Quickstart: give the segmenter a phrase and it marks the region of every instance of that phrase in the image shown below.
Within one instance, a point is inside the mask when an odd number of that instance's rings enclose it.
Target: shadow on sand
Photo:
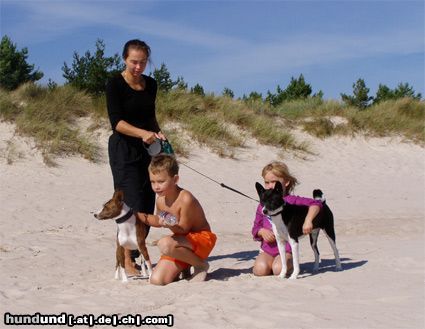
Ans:
[[[250,267],[236,269],[234,268],[219,268],[213,271],[208,274],[208,280],[218,280],[225,281],[232,277],[237,277],[243,274],[248,274],[252,273],[252,266],[248,266]],[[225,259],[227,258],[234,259],[239,262],[247,262],[255,259],[258,254],[258,249],[254,250],[237,252],[236,253],[221,255],[211,256],[208,258],[209,262],[219,260]]]
[[[236,259],[239,261],[245,261],[254,260],[255,258],[258,254],[259,250],[257,248],[256,250],[246,251],[237,252],[232,254],[220,255],[212,256],[208,257],[208,261],[213,261],[227,258],[231,258]]]
[[[210,273],[208,273],[208,280],[215,280],[226,281],[230,278],[233,277],[237,277],[243,274],[248,274],[252,273],[252,267],[248,267],[250,268],[239,269],[225,268],[220,268]]]
[[[300,279],[328,272],[335,272],[335,261],[332,257],[331,259],[322,259],[320,265],[319,272],[313,272],[314,262],[309,262],[300,264]],[[249,267],[240,269],[228,268],[219,268],[213,271],[208,274],[208,280],[217,280],[226,281],[232,277],[237,277],[243,274],[252,274],[252,266]],[[238,252],[232,254],[220,255],[209,257],[209,261],[220,260],[220,259],[231,258],[241,261],[245,261],[254,260],[258,254],[258,250],[254,250],[250,251]],[[368,262],[367,260],[355,261],[353,262],[351,258],[341,258],[342,272],[360,267],[364,265]]]
[[[327,272],[336,272],[335,265],[335,261],[332,257],[331,259],[321,259],[319,270],[317,272],[313,272],[314,262],[309,262],[300,264],[300,278],[304,278],[320,274]],[[341,272],[357,268],[364,265],[369,261],[365,260],[352,262],[352,258],[341,258],[342,271]]]

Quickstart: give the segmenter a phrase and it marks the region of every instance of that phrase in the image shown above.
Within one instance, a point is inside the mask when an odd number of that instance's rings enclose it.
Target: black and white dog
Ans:
[[[282,269],[279,277],[284,278],[287,270],[285,258],[285,242],[289,241],[292,251],[294,269],[290,279],[296,279],[300,272],[299,261],[299,247],[298,238],[303,235],[302,229],[308,210],[308,206],[294,205],[286,203],[283,198],[284,192],[281,182],[276,182],[275,188],[266,190],[261,184],[257,182],[256,187],[263,209],[263,213],[271,218],[273,231],[275,235],[281,259]],[[334,225],[332,212],[324,200],[322,191],[316,189],[313,194],[315,199],[321,200],[323,204],[323,208],[313,221],[313,230],[310,236],[310,241],[315,257],[314,272],[319,269],[320,256],[317,246],[317,241],[320,229],[324,230],[334,253],[337,271],[342,269],[338,251],[336,247]]]

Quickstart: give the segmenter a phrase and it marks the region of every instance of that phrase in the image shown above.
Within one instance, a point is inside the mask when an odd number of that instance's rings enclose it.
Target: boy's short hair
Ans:
[[[178,175],[179,170],[179,166],[175,156],[167,154],[160,154],[153,157],[152,158],[149,166],[148,169],[152,174],[156,174],[164,170],[172,177],[176,175]]]

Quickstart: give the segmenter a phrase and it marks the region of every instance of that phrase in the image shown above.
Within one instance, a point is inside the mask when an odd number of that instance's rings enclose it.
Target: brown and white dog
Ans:
[[[121,279],[123,283],[129,281],[125,271],[124,260],[124,248],[126,249],[133,250],[138,249],[142,256],[141,268],[143,277],[149,277],[152,273],[152,266],[146,246],[145,241],[148,232],[146,224],[137,219],[135,214],[132,209],[127,206],[123,200],[123,191],[119,190],[116,190],[113,195],[112,199],[106,202],[101,210],[93,215],[99,220],[115,219],[117,226],[117,237],[116,260],[116,264],[115,279]],[[146,273],[145,265],[147,268],[148,273]]]

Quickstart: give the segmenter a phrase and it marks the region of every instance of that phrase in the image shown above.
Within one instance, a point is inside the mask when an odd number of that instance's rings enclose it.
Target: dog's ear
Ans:
[[[275,183],[274,190],[276,191],[282,194],[283,194],[283,188],[282,184],[278,181]]]
[[[260,183],[256,182],[255,186],[258,194],[261,199],[261,196],[265,190],[263,186]]]
[[[124,194],[122,190],[117,190],[114,192],[113,199],[119,200],[117,201],[122,202],[124,197]]]

